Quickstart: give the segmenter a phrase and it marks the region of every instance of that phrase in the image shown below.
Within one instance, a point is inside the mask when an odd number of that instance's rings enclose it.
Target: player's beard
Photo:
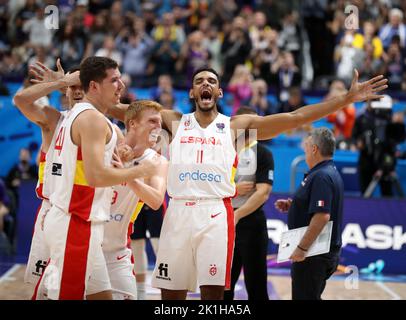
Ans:
[[[209,112],[213,111],[215,109],[216,105],[217,104],[213,104],[211,107],[207,108],[202,108],[197,104],[196,103],[197,108],[196,109],[202,112],[208,113]]]
[[[214,99],[214,100],[213,104],[209,107],[204,107],[203,109],[199,103],[199,101],[195,100],[195,104],[196,110],[197,110],[201,112],[208,113],[216,109],[217,107],[217,99]]]

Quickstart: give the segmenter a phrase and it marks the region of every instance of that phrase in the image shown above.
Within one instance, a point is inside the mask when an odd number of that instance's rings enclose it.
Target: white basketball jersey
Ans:
[[[224,198],[233,197],[236,191],[234,180],[237,164],[237,158],[235,149],[233,144],[230,126],[230,118],[224,115],[219,113],[213,122],[207,128],[201,128],[195,117],[194,113],[190,113],[182,116],[177,132],[170,145],[170,160],[168,174],[167,190],[170,197],[179,199],[214,198]]]
[[[49,200],[52,188],[50,190],[48,181],[51,176],[52,170],[52,164],[51,164],[45,160],[51,158],[54,151],[55,143],[59,130],[64,118],[68,111],[62,111],[58,120],[57,127],[56,125],[54,133],[52,139],[47,152],[40,150],[40,157],[38,175],[38,181],[36,189],[37,198]]]
[[[98,110],[88,103],[77,103],[65,116],[59,129],[56,139],[53,152],[47,160],[52,167],[49,186],[53,192],[50,196],[50,202],[64,211],[76,215],[85,220],[90,221],[105,221],[109,220],[110,204],[112,192],[112,187],[102,188],[89,186],[85,176],[81,148],[74,144],[71,137],[71,131],[72,123],[80,113],[86,110]],[[117,135],[110,121],[106,118],[108,124],[112,131],[112,136],[109,142],[105,145],[104,158],[104,166],[111,166],[112,155],[117,141]]]
[[[127,247],[128,243],[129,237],[133,231],[133,224],[142,208],[143,204],[144,204],[129,186],[128,186],[127,182],[113,187],[113,196],[111,201],[110,218],[104,229],[103,251],[108,252],[117,251]],[[157,153],[151,149],[146,149],[142,156],[126,164],[125,167],[129,167],[133,166],[133,162],[136,161],[141,162],[146,159],[150,159]],[[138,179],[142,181],[144,179]]]

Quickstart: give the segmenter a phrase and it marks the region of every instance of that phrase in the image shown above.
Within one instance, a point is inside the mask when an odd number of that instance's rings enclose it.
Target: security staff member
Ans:
[[[236,231],[235,245],[231,275],[231,289],[224,293],[224,300],[232,300],[234,296],[234,289],[241,272],[242,267],[244,270],[244,280],[249,300],[268,300],[267,285],[267,260],[268,238],[265,213],[262,209],[263,204],[266,202],[271,192],[273,183],[274,165],[272,153],[264,146],[260,144],[255,140],[249,140],[249,132],[246,132],[245,141],[245,148],[239,152],[238,157],[239,161],[235,178],[238,196],[232,199],[232,204],[234,208]],[[256,114],[251,108],[242,108],[237,111],[236,115],[245,114]]]
[[[275,207],[282,212],[288,212],[288,228],[292,229],[307,226],[309,227],[290,258],[293,262],[291,267],[292,287],[292,300],[320,300],[326,284],[326,280],[335,272],[338,264],[341,245],[342,216],[343,208],[343,182],[336,168],[332,159],[335,148],[335,139],[333,134],[328,128],[319,128],[311,131],[304,143],[306,162],[310,169],[292,199],[280,200],[275,201]],[[333,228],[330,249],[329,253],[305,258],[306,253],[329,220],[333,222]]]

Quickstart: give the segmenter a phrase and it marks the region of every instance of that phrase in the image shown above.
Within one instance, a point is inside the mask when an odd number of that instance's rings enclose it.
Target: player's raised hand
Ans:
[[[351,98],[352,102],[359,102],[367,100],[379,99],[383,97],[382,95],[378,94],[380,91],[384,90],[388,87],[387,84],[388,80],[382,75],[377,76],[367,81],[363,82],[358,82],[359,74],[355,68],[354,72],[354,76],[352,82],[351,87],[348,94]]]
[[[80,79],[80,71],[74,71],[76,72],[66,74],[62,79],[61,79],[66,87],[72,86],[79,85],[81,84]]]
[[[64,77],[65,73],[64,70],[61,65],[60,60],[58,57],[56,64],[57,68],[57,72],[50,69],[38,61],[33,65],[29,65],[29,70],[30,74],[34,76],[35,78],[30,81],[33,83],[42,83],[55,81]]]

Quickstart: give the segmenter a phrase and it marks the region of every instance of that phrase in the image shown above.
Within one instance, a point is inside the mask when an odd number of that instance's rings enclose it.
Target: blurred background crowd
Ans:
[[[56,58],[60,57],[65,70],[79,64],[83,58],[92,55],[108,56],[117,60],[132,87],[146,87],[156,85],[160,75],[169,73],[176,87],[186,88],[194,70],[203,66],[211,66],[221,74],[223,86],[234,93],[234,110],[242,104],[260,103],[259,96],[270,89],[277,91],[278,102],[287,102],[291,94],[297,96],[299,90],[312,88],[326,89],[333,78],[340,78],[348,86],[354,68],[359,69],[362,80],[381,73],[389,78],[392,90],[406,89],[405,63],[406,27],[404,23],[405,0],[303,0],[276,1],[272,0],[226,0],[222,1],[204,0],[160,0],[152,1],[130,0],[117,1],[109,0],[2,0],[0,6],[0,73],[2,81],[23,81],[27,73],[27,66],[37,60],[50,67],[54,67]],[[345,8],[350,3],[358,8],[358,29],[346,30],[345,23],[346,17]],[[48,16],[44,9],[50,5],[55,5],[59,11],[58,29],[48,29],[43,20]],[[265,113],[290,110],[288,106],[265,109]]]

